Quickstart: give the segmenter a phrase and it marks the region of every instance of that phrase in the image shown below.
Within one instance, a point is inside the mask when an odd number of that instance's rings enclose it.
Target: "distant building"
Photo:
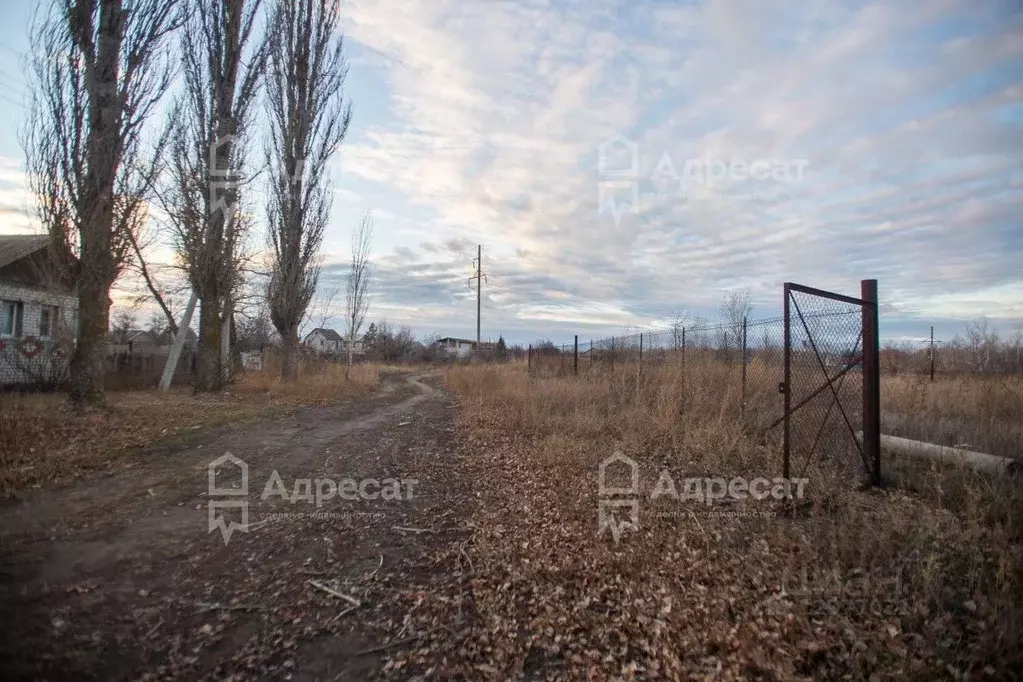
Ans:
[[[326,328],[315,328],[304,338],[303,344],[317,354],[332,355],[340,354],[344,343],[342,338],[338,332],[332,329]]]
[[[472,340],[452,337],[445,337],[436,340],[433,344],[434,347],[439,349],[448,354],[460,358],[468,357],[475,348],[476,342]]]
[[[69,281],[57,273],[49,253],[49,238],[44,235],[1,235],[0,240],[0,385],[36,383],[57,383],[63,378],[76,335],[77,325],[77,297]]]
[[[328,328],[317,328],[308,333],[303,342],[305,346],[317,354],[338,356],[347,354],[348,348],[348,340],[336,331]],[[363,342],[361,338],[356,338],[354,345],[353,355],[362,356],[365,351]]]
[[[136,356],[159,355],[166,355],[174,342],[175,336],[170,330],[157,334],[144,330],[131,329],[111,332],[108,339],[108,355],[132,355]],[[183,347],[185,353],[195,352],[198,344],[198,337],[190,327],[187,331]]]

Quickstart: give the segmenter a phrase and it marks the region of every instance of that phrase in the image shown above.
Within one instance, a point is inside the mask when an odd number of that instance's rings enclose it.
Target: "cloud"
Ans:
[[[1018,117],[1005,114],[1023,95],[1023,20],[1008,7],[944,0],[932,3],[760,3],[724,0],[682,5],[654,2],[413,3],[360,0],[349,4],[348,35],[388,59],[383,63],[397,120],[363,123],[367,134],[348,148],[345,171],[401,190],[408,201],[435,214],[427,246],[417,251],[424,262],[450,252],[450,239],[484,242],[494,280],[495,315],[507,326],[541,318],[560,333],[586,322],[609,327],[657,320],[676,307],[713,311],[723,289],[751,286],[761,309],[776,308],[783,280],[854,292],[860,278],[879,277],[882,292],[903,314],[925,318],[964,312],[954,301],[971,301],[975,312],[1011,317],[1018,303],[1023,234],[1016,226],[1021,204],[1023,129]],[[803,182],[725,181],[714,186],[676,187],[673,195],[659,195],[649,176],[666,154],[680,173],[686,160],[804,160]],[[616,133],[636,142],[639,152],[641,201],[616,224],[598,204],[597,148]],[[450,278],[423,288],[423,300],[458,302],[462,294],[440,293]]]

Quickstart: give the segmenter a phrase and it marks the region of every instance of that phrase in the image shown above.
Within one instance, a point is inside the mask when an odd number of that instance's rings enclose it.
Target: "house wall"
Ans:
[[[440,346],[447,354],[452,355],[458,358],[463,358],[467,357],[472,353],[474,344],[471,342],[461,342],[453,340],[447,340]]]
[[[31,287],[9,281],[0,281],[0,300],[22,302],[21,337],[0,336],[0,385],[35,383],[55,375],[67,363],[61,352],[69,353],[77,322],[77,298],[70,294]],[[58,318],[53,337],[46,339],[39,339],[41,315],[44,306],[55,306],[58,310]],[[38,339],[42,348],[38,354],[31,356],[25,352],[32,345],[24,345],[25,339]]]

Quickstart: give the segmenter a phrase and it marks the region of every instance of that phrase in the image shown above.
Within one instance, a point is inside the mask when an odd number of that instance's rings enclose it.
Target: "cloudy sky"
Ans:
[[[373,317],[411,324],[418,332],[472,337],[476,302],[466,283],[477,242],[484,247],[483,335],[513,340],[586,338],[658,326],[679,309],[713,318],[725,290],[750,287],[759,317],[778,314],[784,280],[855,294],[863,277],[880,280],[883,334],[890,338],[924,337],[931,323],[948,339],[969,319],[985,316],[1006,333],[1023,320],[1023,9],[1017,0],[866,2],[797,2],[625,0],[349,0],[343,7],[355,116],[352,131],[333,168],[336,201],[326,248],[326,278],[343,277],[350,232],[366,209],[375,214]],[[17,55],[25,48],[30,0],[6,0],[0,50],[0,232],[24,229],[27,224],[17,132],[26,84]]]

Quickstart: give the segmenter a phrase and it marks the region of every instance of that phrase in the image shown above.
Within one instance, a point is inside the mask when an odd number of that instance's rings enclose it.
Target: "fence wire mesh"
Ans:
[[[863,429],[862,406],[862,368],[863,342],[862,309],[860,305],[794,290],[790,294],[790,370],[789,375],[790,401],[790,463],[792,476],[802,478],[812,474],[817,479],[831,477],[848,482],[860,479],[870,471],[857,436]]]
[[[662,380],[670,371],[683,380],[667,384],[684,387],[678,401],[684,410],[690,395],[713,395],[722,418],[739,420],[746,431],[761,436],[765,441],[782,445],[786,419],[786,386],[789,392],[787,473],[794,478],[816,477],[846,488],[870,473],[872,465],[856,435],[863,430],[863,308],[856,299],[796,286],[788,295],[789,311],[788,382],[786,378],[786,318],[738,319],[712,324],[677,324],[672,327],[598,339],[578,339],[572,343],[557,345],[547,342],[531,346],[528,352],[529,374],[540,379],[603,373],[636,379],[637,385]]]

